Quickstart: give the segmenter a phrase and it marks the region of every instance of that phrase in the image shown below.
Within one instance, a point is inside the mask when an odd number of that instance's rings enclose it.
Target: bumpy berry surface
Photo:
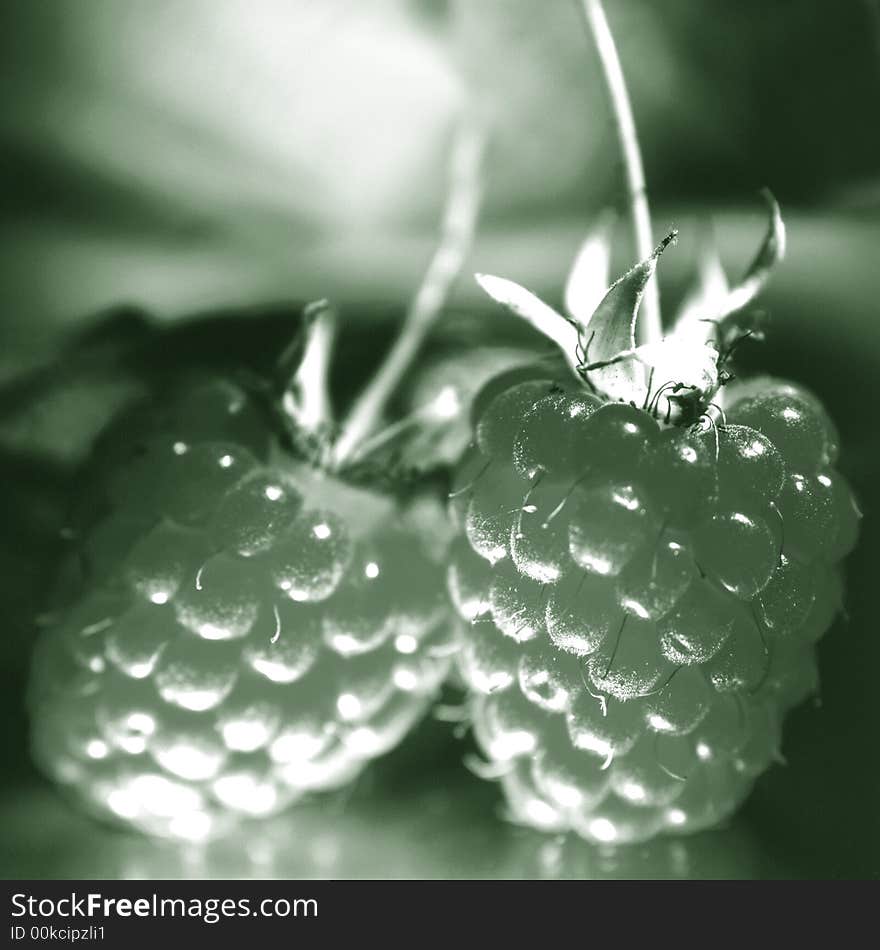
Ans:
[[[155,834],[201,839],[223,829],[233,815],[261,816],[276,812],[306,792],[335,788],[355,777],[367,761],[393,747],[423,713],[448,669],[450,628],[441,569],[422,550],[423,536],[409,524],[402,504],[301,467],[266,462],[267,427],[241,389],[221,383],[192,392],[171,410],[126,417],[99,444],[70,565],[69,596],[41,637],[34,657],[30,695],[33,752],[40,767],[98,811]]]
[[[646,411],[620,404],[604,404],[575,386],[531,379],[478,402],[475,443],[459,469],[452,497],[452,512],[462,529],[449,570],[450,593],[464,621],[460,668],[473,694],[472,714],[476,737],[485,754],[503,774],[501,781],[513,819],[536,827],[574,831],[597,842],[635,842],[662,832],[694,831],[719,823],[745,799],[755,778],[779,756],[782,717],[818,687],[813,644],[830,625],[842,599],[838,563],[855,542],[859,515],[844,479],[835,470],[837,435],[816,399],[795,386],[768,379],[732,395],[725,424],[662,428]]]

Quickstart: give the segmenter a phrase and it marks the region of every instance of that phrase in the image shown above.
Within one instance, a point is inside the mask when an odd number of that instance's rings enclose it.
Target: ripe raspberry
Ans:
[[[454,482],[452,512],[463,533],[451,552],[449,590],[464,624],[459,666],[471,692],[474,734],[500,779],[512,818],[543,829],[573,830],[595,842],[636,842],[663,832],[693,831],[717,824],[741,804],[756,777],[778,757],[784,714],[818,688],[814,643],[831,623],[842,598],[838,563],[855,542],[859,516],[845,481],[835,468],[837,434],[817,399],[799,387],[767,378],[722,391],[726,413],[708,408],[724,378],[725,350],[699,345],[697,356],[713,369],[701,376],[685,363],[660,384],[612,375],[637,352],[603,354],[603,338],[633,316],[657,255],[616,283],[579,334],[581,353],[591,341],[598,361],[573,365],[580,379],[561,371],[495,388],[476,400],[475,438]],[[546,306],[511,283],[487,277],[481,282],[493,297],[547,328]],[[555,339],[565,345],[572,331],[559,320]],[[715,379],[709,390],[676,380]],[[732,333],[729,321],[721,320],[718,333]],[[630,391],[631,405],[611,399]]]
[[[98,813],[113,815],[153,834],[200,838],[222,827],[229,814],[268,815],[309,791],[336,787],[350,780],[372,758],[392,748],[422,714],[446,672],[448,626],[439,567],[425,554],[419,531],[407,522],[407,505],[296,463],[266,463],[267,427],[242,389],[221,383],[187,394],[181,412],[145,414],[137,427],[130,417],[103,440],[96,455],[95,492],[88,501],[93,523],[84,525],[78,551],[82,578],[78,595],[43,635],[34,661],[31,694],[34,754],[46,773],[77,792]]]
[[[97,449],[93,487],[81,493],[84,517],[74,564],[83,569],[70,601],[42,637],[34,660],[31,687],[32,747],[40,767],[98,811],[155,834],[201,840],[221,830],[237,815],[267,816],[307,792],[338,787],[354,778],[368,761],[393,747],[424,712],[450,667],[451,618],[440,565],[450,536],[441,506],[408,477],[395,477],[414,417],[386,422],[386,408],[443,308],[469,246],[479,203],[482,132],[466,123],[453,144],[450,187],[439,244],[391,350],[337,426],[328,383],[335,329],[334,315],[325,300],[305,307],[302,332],[279,357],[272,409],[285,438],[259,417],[244,390],[226,383],[201,389],[157,414],[155,405],[117,425]],[[458,407],[443,393],[417,420],[447,421]]]

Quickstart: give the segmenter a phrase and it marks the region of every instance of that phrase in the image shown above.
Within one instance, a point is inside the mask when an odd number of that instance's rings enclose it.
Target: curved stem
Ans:
[[[654,244],[643,164],[631,105],[618,53],[601,0],[580,0],[580,4],[599,57],[609,97],[624,164],[630,211],[638,261],[643,261],[652,255]],[[660,342],[663,336],[660,308],[659,293],[656,278],[652,277],[645,288],[637,330],[640,343]]]
[[[440,315],[471,246],[480,200],[480,167],[484,141],[482,131],[468,122],[459,132],[452,152],[449,191],[441,229],[440,241],[408,311],[400,334],[373,379],[357,399],[342,425],[332,452],[332,463],[337,469],[350,459],[362,441],[369,436],[380,421],[387,402],[410,367],[419,349]]]

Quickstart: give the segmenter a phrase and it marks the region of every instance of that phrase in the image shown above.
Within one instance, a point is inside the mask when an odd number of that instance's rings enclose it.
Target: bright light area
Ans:
[[[261,782],[251,775],[240,773],[221,777],[213,783],[214,793],[222,802],[231,808],[254,815],[266,815],[275,807],[277,800],[276,788],[270,782]]]
[[[290,683],[296,680],[301,674],[300,669],[277,660],[268,659],[264,657],[252,657],[250,661],[252,668],[272,681],[279,683]]]
[[[612,822],[605,818],[596,818],[591,821],[588,826],[588,830],[590,835],[597,840],[604,843],[613,842],[618,836],[617,830]]]
[[[264,490],[264,494],[267,499],[271,501],[277,501],[281,499],[283,495],[283,491],[281,487],[276,485],[267,485]]]
[[[489,673],[476,669],[470,671],[469,677],[473,683],[476,689],[484,693],[489,694],[507,688],[513,681],[513,676],[509,673],[502,671],[494,671]]]
[[[274,762],[282,764],[307,760],[320,752],[324,744],[323,739],[314,735],[303,732],[304,733],[286,733],[273,741],[269,751],[270,757]]]
[[[651,714],[648,718],[648,722],[652,729],[658,732],[666,732],[674,730],[672,724],[665,718],[657,714]]]
[[[395,648],[399,653],[407,655],[415,653],[418,647],[418,643],[415,637],[409,634],[400,634],[395,639]]]
[[[612,500],[617,504],[625,508],[630,511],[636,511],[639,507],[639,502],[637,498],[631,495],[615,492],[612,495]]]
[[[135,731],[148,735],[152,734],[155,729],[155,720],[149,714],[141,712],[134,712],[127,717],[126,723],[129,728]]]
[[[419,682],[418,678],[410,669],[395,669],[393,676],[393,681],[396,687],[405,692],[411,692],[417,689]]]
[[[143,679],[149,675],[154,667],[157,657],[151,660],[138,663],[133,663],[129,664],[125,667],[126,671],[132,678],[139,679]]]
[[[220,753],[205,750],[191,743],[181,742],[168,748],[155,750],[153,754],[160,765],[181,778],[193,781],[213,778],[222,763],[223,757]]]
[[[519,730],[503,733],[491,742],[490,754],[491,758],[501,761],[505,761],[521,755],[533,752],[536,746],[536,738],[534,734],[523,730]]]
[[[524,810],[530,822],[534,823],[537,827],[550,828],[558,824],[559,817],[556,811],[547,803],[537,798],[531,798],[525,805]]]
[[[229,687],[217,688],[201,688],[179,683],[170,683],[159,686],[159,692],[164,699],[190,711],[201,712],[208,710],[218,705],[229,691]]]
[[[363,712],[363,707],[359,698],[353,694],[347,693],[343,693],[337,699],[337,709],[340,715],[343,719],[350,720],[357,719]]]
[[[586,751],[592,751],[604,757],[611,755],[612,751],[612,747],[609,742],[600,738],[589,732],[576,734],[574,744],[575,746]]]
[[[356,755],[360,757],[369,757],[375,755],[381,750],[380,737],[375,730],[368,727],[360,727],[353,730],[345,738],[346,746]]]
[[[177,815],[169,822],[169,830],[174,836],[195,842],[206,840],[210,833],[212,826],[212,819],[204,812],[197,811],[189,813]]]
[[[264,723],[252,720],[240,720],[225,723],[221,730],[224,742],[227,748],[233,751],[250,752],[262,747],[269,739],[269,730]]]
[[[122,750],[127,753],[133,755],[137,755],[141,754],[146,750],[147,742],[143,735],[130,735],[119,738],[117,743]]]
[[[647,620],[651,617],[649,613],[638,601],[628,598],[626,598],[621,601],[621,606],[642,619]]]
[[[603,576],[607,576],[611,573],[613,565],[609,559],[597,554],[587,553],[582,550],[577,551],[579,564],[592,572]]]
[[[437,397],[431,405],[431,415],[439,421],[449,420],[454,418],[460,413],[462,408],[458,393],[453,386],[445,386],[440,391]]]
[[[86,746],[86,752],[89,757],[97,760],[105,758],[108,754],[109,750],[107,744],[103,741],[99,739],[93,739],[88,742]]]
[[[343,656],[351,656],[364,652],[364,645],[355,637],[348,633],[334,633],[330,638],[330,644],[335,651]]]
[[[549,792],[554,800],[561,806],[567,808],[575,808],[581,806],[584,800],[581,792],[574,786],[567,783],[545,779],[542,783]]]
[[[314,537],[320,540],[326,540],[330,538],[332,533],[329,525],[322,521],[321,523],[314,525],[312,529],[312,533]]]
[[[640,803],[645,801],[647,797],[646,792],[643,786],[636,782],[628,781],[623,784],[619,792],[628,800],[635,803]]]

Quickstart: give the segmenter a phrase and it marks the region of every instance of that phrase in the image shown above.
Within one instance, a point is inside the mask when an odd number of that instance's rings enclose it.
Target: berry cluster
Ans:
[[[833,467],[838,450],[834,428],[817,400],[800,388],[766,378],[729,393],[724,418],[704,417],[698,425],[661,427],[650,410],[601,400],[575,383],[535,378],[499,382],[475,405],[475,442],[458,473],[451,506],[464,535],[454,550],[449,576],[451,594],[465,624],[460,667],[474,696],[472,712],[477,740],[500,777],[513,818],[533,826],[574,831],[592,841],[642,841],[661,831],[690,831],[713,825],[736,809],[760,773],[778,756],[782,716],[817,688],[814,643],[829,626],[842,601],[838,563],[855,542],[859,516],[846,483]]]
[[[74,790],[94,809],[156,834],[201,839],[221,829],[231,815],[268,815],[306,792],[337,787],[351,780],[367,761],[393,747],[425,710],[448,669],[449,627],[440,569],[427,554],[420,531],[407,521],[407,505],[352,485],[301,462],[266,462],[269,430],[243,389],[221,382],[200,388],[165,410],[127,416],[98,445],[72,557],[73,595],[42,636],[34,659],[31,690],[33,753],[44,771]]]

